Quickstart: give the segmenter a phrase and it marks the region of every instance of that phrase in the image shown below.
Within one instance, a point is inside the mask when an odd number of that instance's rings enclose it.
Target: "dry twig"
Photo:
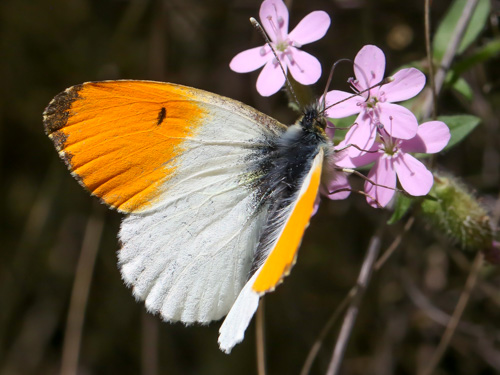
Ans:
[[[381,240],[381,231],[379,231],[371,239],[360,273],[358,277],[356,292],[346,313],[334,350],[326,375],[334,375],[338,374],[346,348],[348,342],[355,322],[364,293],[369,283],[375,261],[376,260],[380,250]]]
[[[256,343],[257,363],[258,375],[266,375],[265,356],[265,337],[264,314],[264,299],[262,298],[259,304],[256,315]]]
[[[434,77],[434,88],[436,97],[440,93],[447,73],[451,65],[466,29],[474,10],[477,5],[479,0],[468,0],[464,8],[461,16],[453,33],[447,49],[442,59],[439,67]],[[430,117],[434,104],[434,96],[431,91],[425,98],[422,111],[423,118],[426,119]]]
[[[450,319],[445,331],[438,346],[429,362],[429,364],[420,375],[431,375],[439,363],[443,355],[450,343],[452,337],[455,331],[467,304],[473,288],[476,282],[477,276],[482,265],[484,256],[482,252],[478,252],[474,261],[473,265],[466,282],[465,287],[460,296],[459,300],[451,318]]]
[[[87,223],[80,255],[77,266],[71,297],[64,338],[61,371],[61,375],[76,375],[77,371],[83,326],[85,314],[95,261],[104,225],[104,220],[102,216],[102,209],[97,202],[93,212],[90,216]]]

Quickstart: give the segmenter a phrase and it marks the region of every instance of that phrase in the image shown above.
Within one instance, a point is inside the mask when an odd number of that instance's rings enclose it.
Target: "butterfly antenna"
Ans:
[[[276,51],[273,46],[270,39],[264,29],[256,19],[250,16],[250,21],[252,25],[256,28],[263,37],[266,42],[270,48],[285,78],[287,86],[297,105],[300,109],[300,104],[291,83],[288,78],[285,70],[278,56]]]
[[[352,64],[352,60],[346,59],[340,59],[333,64],[330,70],[330,72],[328,78],[322,98],[322,104],[323,112],[322,110],[323,113],[326,105],[326,96],[327,92],[332,80],[334,71],[337,65],[342,62],[351,62]]]

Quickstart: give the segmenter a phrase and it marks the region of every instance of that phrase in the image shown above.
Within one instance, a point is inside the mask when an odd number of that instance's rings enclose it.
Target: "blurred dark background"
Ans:
[[[258,16],[260,0],[1,0],[0,5],[0,138],[2,215],[0,221],[0,374],[59,374],[64,345],[70,356],[79,351],[78,374],[256,374],[254,322],[248,329],[243,343],[235,347],[231,355],[222,354],[217,347],[218,321],[207,327],[171,325],[145,313],[144,304],[136,302],[121,280],[116,263],[117,239],[120,215],[105,208],[80,187],[64,167],[42,127],[42,112],[53,96],[71,85],[93,80],[126,79],[153,79],[193,86],[242,101],[288,124],[296,118],[281,92],[267,99],[256,94],[255,83],[258,73],[238,74],[229,70],[229,60],[241,50],[264,44],[247,19]],[[433,233],[425,223],[418,223],[404,237],[401,246],[382,269],[375,274],[364,299],[343,366],[343,374],[413,374],[422,369],[440,339],[464,285],[474,254],[460,252],[451,242]],[[354,284],[373,229],[390,217],[386,211],[370,209],[360,195],[341,202],[324,202],[306,233],[296,266],[283,285],[265,298],[267,366],[270,374],[298,374],[315,339],[337,306]],[[333,21],[326,38],[303,48],[321,60],[324,72],[339,58],[352,58],[364,44],[376,44],[386,52],[388,73],[408,62],[425,59],[424,0],[296,0],[290,3],[290,30],[311,10],[325,10]],[[446,92],[440,100],[440,114],[472,113],[484,121],[465,142],[436,160],[440,167],[461,176],[491,212],[498,203],[500,132],[499,59],[480,64],[465,75],[475,94],[473,103]],[[500,374],[500,273],[496,267],[484,267],[463,318],[436,374]],[[65,334],[72,289],[76,290],[76,305],[85,306],[80,349],[70,342],[78,326]],[[80,263],[91,279],[87,302],[85,287],[74,286],[77,265],[82,249],[98,249],[93,270],[91,255]],[[315,374],[325,373],[338,329],[338,323],[328,336],[311,371]],[[492,17],[477,43],[498,36],[498,2],[494,0]],[[343,66],[335,72],[333,86],[342,90],[353,71]],[[452,1],[433,1],[432,20],[435,26]],[[404,221],[389,228],[383,238],[383,250],[402,232]],[[313,88],[318,95],[324,90],[326,74]]]

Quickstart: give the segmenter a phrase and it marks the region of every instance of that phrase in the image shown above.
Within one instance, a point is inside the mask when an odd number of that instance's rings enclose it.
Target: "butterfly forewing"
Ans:
[[[169,194],[169,188],[179,181],[179,171],[183,175],[201,173],[224,174],[221,170],[203,171],[203,163],[199,159],[224,156],[235,154],[234,159],[241,159],[267,137],[276,135],[284,131],[284,126],[272,119],[239,102],[200,90],[172,84],[146,81],[107,81],[103,82],[91,82],[71,87],[54,98],[44,113],[44,121],[46,132],[54,142],[59,153],[74,175],[84,186],[110,206],[124,212],[145,212],[157,208]]]

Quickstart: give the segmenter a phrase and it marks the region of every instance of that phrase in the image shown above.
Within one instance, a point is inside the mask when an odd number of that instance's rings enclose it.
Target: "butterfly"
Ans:
[[[46,108],[43,118],[45,131],[72,174],[80,184],[107,205],[125,215],[118,235],[121,248],[118,252],[118,262],[122,277],[137,299],[143,300],[148,311],[160,315],[164,321],[205,324],[226,317],[219,331],[219,347],[227,353],[244,338],[244,333],[258,306],[260,297],[276,288],[293,266],[301,240],[314,209],[323,172],[334,147],[325,133],[327,123],[319,104],[309,107],[295,124],[288,126],[240,102],[198,89],[169,83],[132,80],[115,81],[89,82],[71,87],[56,96]]]

